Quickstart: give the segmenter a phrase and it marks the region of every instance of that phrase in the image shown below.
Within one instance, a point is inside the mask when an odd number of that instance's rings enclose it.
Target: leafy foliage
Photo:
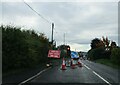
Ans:
[[[68,45],[61,45],[57,47],[60,51],[61,49],[61,56],[60,54],[61,58],[65,57],[63,58],[70,58],[71,51],[70,50],[70,46]],[[69,49],[68,50],[68,48],[69,48]]]
[[[13,69],[24,68],[26,68],[34,66],[43,62],[46,62],[47,60],[47,55],[49,48],[49,41],[46,36],[42,33],[38,34],[33,30],[21,30],[20,27],[8,26],[1,26],[0,29],[2,29],[2,49],[3,65],[2,63],[3,67],[3,72],[6,71]]]
[[[114,41],[113,43],[112,41],[111,46],[109,46],[109,41],[107,37],[106,40],[103,36],[103,41],[97,38],[93,39],[91,42],[91,48],[88,52],[88,58],[92,59],[90,60],[95,60],[103,58],[106,59],[110,59],[111,51],[112,48],[116,46]]]
[[[116,64],[119,65],[120,65],[120,48],[116,48],[112,49],[111,57],[111,61]]]
[[[97,48],[100,47],[104,47],[104,44],[100,39],[96,38],[92,40],[91,43],[91,49]]]
[[[118,46],[117,48],[116,42],[114,42],[112,41],[110,46],[109,47],[110,42],[107,37],[106,40],[103,36],[103,41],[97,38],[93,39],[91,42],[91,48],[88,52],[88,59],[93,60],[100,60],[98,59],[103,60],[101,59],[105,60],[103,59],[109,60],[109,61],[110,64],[108,65],[113,64],[119,65],[120,63],[120,49]],[[105,62],[107,62],[106,60]]]
[[[104,57],[104,53],[103,55],[104,51],[104,48],[103,47],[99,47],[99,48],[89,50],[88,52],[88,56],[91,60],[95,60],[100,59]]]

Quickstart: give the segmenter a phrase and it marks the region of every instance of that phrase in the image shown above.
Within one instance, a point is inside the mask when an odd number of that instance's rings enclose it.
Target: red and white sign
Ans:
[[[49,50],[48,57],[55,58],[60,58],[60,50]]]

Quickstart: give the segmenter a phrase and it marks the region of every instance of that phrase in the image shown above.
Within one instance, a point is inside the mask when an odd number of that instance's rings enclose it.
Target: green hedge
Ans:
[[[120,48],[118,47],[114,48],[110,51],[105,51],[105,49],[100,47],[101,48],[92,49],[88,51],[88,58],[90,58],[90,60],[104,59],[107,59],[113,63],[117,65],[120,65]]]
[[[21,30],[21,28],[20,27],[8,26],[1,26],[0,29],[2,29],[2,62],[3,72],[4,72],[14,69],[28,68],[29,67],[36,66],[38,64],[43,63],[47,61],[47,55],[49,48],[49,41],[44,34],[40,33],[39,36],[35,31],[31,30]]]
[[[113,48],[111,54],[111,61],[116,64],[119,65],[120,65],[120,48]]]
[[[90,58],[90,60],[95,60],[100,59],[104,57],[104,53],[105,51],[104,47],[100,47],[98,48],[92,49],[88,51],[88,58]]]

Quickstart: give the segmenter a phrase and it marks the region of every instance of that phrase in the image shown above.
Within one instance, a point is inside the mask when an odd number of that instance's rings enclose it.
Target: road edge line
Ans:
[[[21,85],[29,81],[38,76],[42,73],[46,71],[52,67],[48,67],[50,68],[47,68],[41,71],[35,75],[25,80],[18,84],[19,85]]]

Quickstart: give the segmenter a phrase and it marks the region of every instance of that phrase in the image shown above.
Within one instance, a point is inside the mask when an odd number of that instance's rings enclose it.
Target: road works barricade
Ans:
[[[66,70],[66,66],[65,59],[63,57],[62,62],[61,70]]]

